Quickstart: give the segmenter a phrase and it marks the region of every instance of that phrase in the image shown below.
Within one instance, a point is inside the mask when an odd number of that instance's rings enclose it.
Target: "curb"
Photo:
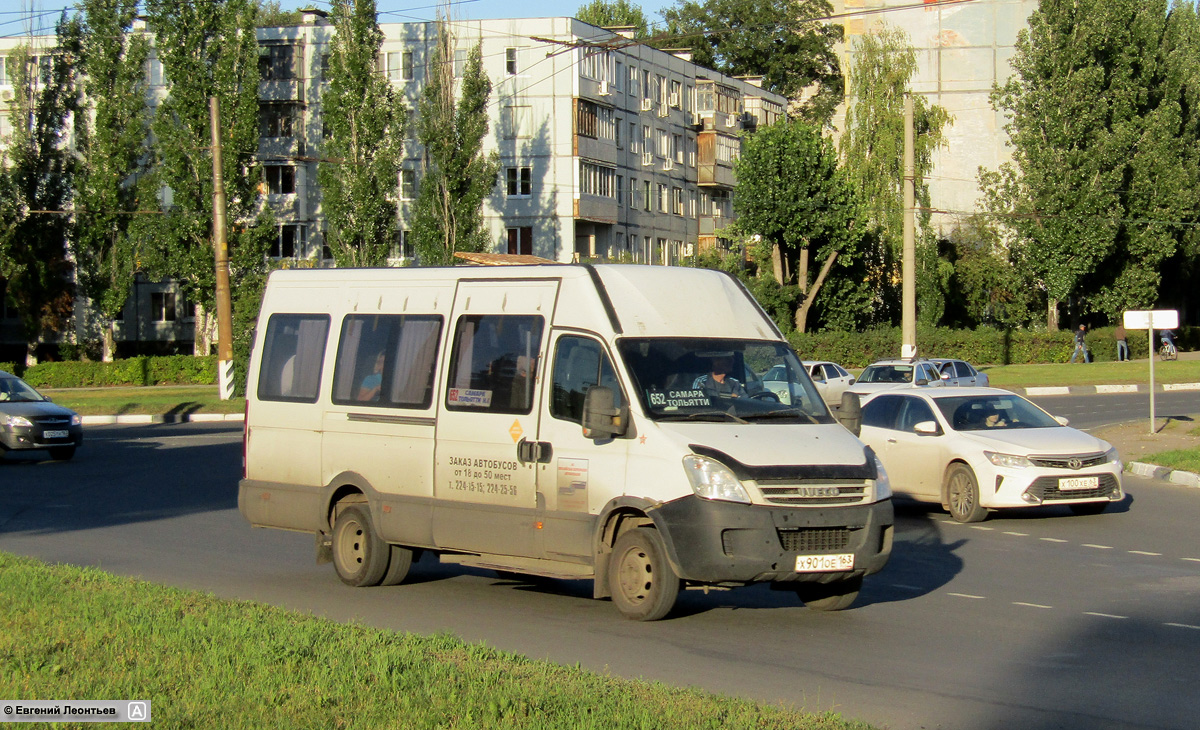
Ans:
[[[1127,384],[1113,385],[1072,386],[1043,386],[1023,388],[1005,388],[1020,395],[1035,396],[1123,393],[1150,393],[1150,388],[1148,384]],[[1200,382],[1196,383],[1172,383],[1155,385],[1154,392],[1194,391],[1200,391]]]
[[[238,413],[224,414],[197,413],[193,414],[141,415],[99,415],[83,416],[82,425],[104,425],[119,424],[123,425],[138,424],[153,424],[199,422],[244,422],[244,414]]]
[[[1178,470],[1173,470],[1165,467],[1139,462],[1130,462],[1125,465],[1128,472],[1135,475],[1169,482],[1175,485],[1196,488],[1200,488],[1200,474]]]

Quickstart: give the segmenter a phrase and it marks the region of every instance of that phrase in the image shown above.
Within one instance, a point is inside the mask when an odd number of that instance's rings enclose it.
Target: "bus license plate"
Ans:
[[[797,556],[796,560],[795,571],[803,573],[845,571],[854,570],[854,554],[816,555],[805,555]]]
[[[1062,491],[1098,489],[1099,485],[1099,476],[1092,476],[1090,477],[1059,478],[1059,489]]]
[[[43,432],[43,438],[48,439],[68,438],[69,434],[69,430],[47,430]]]

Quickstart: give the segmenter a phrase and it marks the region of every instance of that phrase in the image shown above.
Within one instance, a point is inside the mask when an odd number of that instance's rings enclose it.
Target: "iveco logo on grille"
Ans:
[[[841,496],[839,487],[798,487],[796,491],[797,496],[810,498],[833,497]]]
[[[1081,469],[1083,466],[1083,460],[1079,458],[1071,458],[1067,460],[1067,465],[1070,469],[1077,470]]]

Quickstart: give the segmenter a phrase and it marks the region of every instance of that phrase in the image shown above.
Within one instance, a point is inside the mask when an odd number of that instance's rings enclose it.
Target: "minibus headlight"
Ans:
[[[882,462],[877,455],[873,454],[877,475],[875,481],[875,500],[881,500],[892,496],[892,491],[889,478]]]
[[[739,480],[727,467],[712,459],[694,455],[684,456],[683,462],[687,476],[695,493],[702,498],[750,504],[751,501],[747,492]]]

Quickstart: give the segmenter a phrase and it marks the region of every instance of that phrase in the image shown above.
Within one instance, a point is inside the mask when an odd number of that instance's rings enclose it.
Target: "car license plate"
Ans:
[[[805,555],[797,556],[795,568],[796,572],[807,573],[837,571],[848,571],[854,569],[854,554],[816,555]]]
[[[68,438],[69,434],[69,430],[47,430],[43,432],[43,438],[48,439]]]
[[[1063,491],[1095,489],[1099,487],[1099,476],[1091,476],[1089,477],[1059,478],[1059,489]]]

